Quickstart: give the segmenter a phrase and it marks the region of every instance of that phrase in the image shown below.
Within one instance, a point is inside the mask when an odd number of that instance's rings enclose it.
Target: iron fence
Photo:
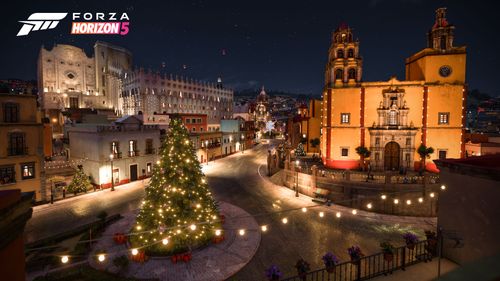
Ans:
[[[367,280],[382,275],[392,274],[392,272],[399,269],[404,270],[408,266],[422,262],[430,261],[435,254],[435,250],[434,246],[429,246],[429,241],[425,240],[416,243],[412,250],[406,246],[395,248],[392,257],[384,256],[383,252],[367,256],[362,257],[359,261],[355,262],[349,261],[343,262],[337,265],[332,269],[328,270],[325,268],[309,272],[303,276],[295,276],[283,279],[281,281],[356,281]]]

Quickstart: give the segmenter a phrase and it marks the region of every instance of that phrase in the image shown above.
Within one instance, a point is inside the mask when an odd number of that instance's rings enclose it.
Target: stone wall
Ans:
[[[311,169],[313,173],[309,174],[296,171],[295,166],[290,170],[286,169],[282,171],[282,184],[294,190],[298,181],[299,192],[308,196],[315,197],[315,191],[319,188],[328,190],[330,192],[327,198],[333,203],[358,209],[381,213],[410,216],[436,216],[439,184],[435,183],[429,183],[426,179],[426,184],[421,183],[398,183],[399,180],[397,175],[376,176],[368,182],[357,180],[360,177],[358,173],[341,172],[335,178],[318,176],[318,170],[314,165]],[[387,195],[385,200],[380,197],[383,195]],[[393,203],[396,198],[398,200],[398,204]],[[435,197],[430,197],[432,192]],[[422,202],[419,202],[419,198],[422,198]],[[368,208],[368,204],[371,204],[371,208]],[[409,199],[410,204],[406,204]]]

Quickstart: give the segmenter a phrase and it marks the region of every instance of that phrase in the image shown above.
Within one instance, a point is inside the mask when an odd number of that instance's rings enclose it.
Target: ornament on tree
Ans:
[[[169,132],[162,145],[159,164],[154,167],[150,183],[146,188],[146,195],[132,232],[138,231],[145,231],[139,235],[132,235],[131,242],[133,247],[143,247],[148,255],[167,255],[184,253],[210,242],[215,235],[215,231],[221,227],[220,221],[216,219],[219,215],[218,206],[211,193],[203,174],[193,146],[189,139],[189,134],[179,118],[173,118],[170,122]],[[163,244],[162,241],[169,241]]]

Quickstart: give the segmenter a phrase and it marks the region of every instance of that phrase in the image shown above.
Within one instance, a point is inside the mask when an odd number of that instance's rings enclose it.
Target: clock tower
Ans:
[[[458,47],[454,46],[454,34],[455,26],[449,23],[446,17],[446,8],[437,8],[434,23],[428,34],[427,47],[406,59],[406,80],[423,80],[427,83],[465,84],[466,51],[466,47],[462,46]]]

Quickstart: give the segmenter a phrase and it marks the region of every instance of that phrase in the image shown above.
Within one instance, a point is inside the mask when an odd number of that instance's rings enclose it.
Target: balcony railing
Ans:
[[[7,147],[7,152],[8,156],[26,155],[28,155],[28,147],[9,147],[8,149]]]
[[[129,151],[128,154],[129,157],[134,157],[139,156],[139,150],[134,150],[136,151]]]
[[[343,281],[354,281],[367,280],[382,275],[386,275],[400,269],[405,270],[406,267],[417,263],[430,261],[436,254],[436,241],[432,244],[426,240],[415,243],[413,250],[405,246],[394,249],[394,253],[391,260],[384,258],[384,253],[380,252],[376,254],[362,257],[358,262],[345,261],[335,266],[332,272],[328,272],[325,268],[309,272],[304,276],[298,276],[282,279],[284,281],[301,281],[305,280],[324,281],[332,281],[336,280]]]
[[[113,153],[113,158],[116,159],[121,159],[122,157],[122,152],[116,152],[118,153]]]

